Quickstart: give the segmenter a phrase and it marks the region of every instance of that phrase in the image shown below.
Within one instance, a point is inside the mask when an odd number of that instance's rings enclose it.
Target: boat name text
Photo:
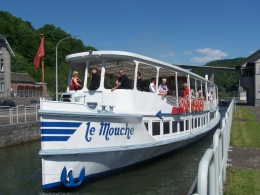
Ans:
[[[100,123],[99,136],[104,136],[106,140],[109,140],[109,137],[114,135],[115,136],[126,136],[128,140],[129,138],[130,140],[130,136],[134,134],[134,128],[128,127],[128,123],[124,124],[126,125],[122,127],[112,127],[109,122],[102,122]],[[92,136],[95,134],[96,130],[96,128],[89,125],[92,123],[88,122],[86,124],[86,132],[85,137],[86,141],[90,142],[92,140]]]

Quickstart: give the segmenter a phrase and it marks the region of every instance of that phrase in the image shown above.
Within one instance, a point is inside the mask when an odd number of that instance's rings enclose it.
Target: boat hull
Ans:
[[[198,131],[190,132],[189,134],[173,138],[145,144],[139,144],[120,146],[115,146],[103,148],[94,149],[88,150],[89,149],[57,150],[47,153],[49,152],[40,151],[40,155],[42,156],[43,182],[43,188],[46,189],[64,185],[61,181],[61,174],[65,166],[68,176],[71,171],[75,180],[79,180],[80,174],[83,168],[85,169],[84,179],[95,177],[104,174],[122,169],[136,164],[145,162],[165,154],[173,152],[181,148],[189,145],[201,139],[211,132],[218,124],[220,117],[219,112],[216,120]]]

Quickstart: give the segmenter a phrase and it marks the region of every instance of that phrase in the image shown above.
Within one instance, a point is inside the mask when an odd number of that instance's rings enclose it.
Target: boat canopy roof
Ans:
[[[191,78],[205,82],[212,83],[210,84],[216,85],[208,80],[198,75],[187,70],[181,68],[176,64],[172,64],[168,63],[148,57],[133,53],[129,52],[121,51],[90,51],[88,52],[84,52],[67,55],[65,59],[71,68],[82,71],[84,71],[86,67],[86,63],[88,62],[90,68],[98,66],[102,66],[102,61],[105,61],[106,64],[105,69],[107,74],[114,76],[118,76],[118,69],[123,68],[126,75],[132,75],[131,72],[133,72],[136,64],[137,63],[145,64],[159,68],[163,68],[159,71],[165,71],[164,75],[168,76],[172,76],[176,73],[186,76],[189,74]],[[141,71],[148,73],[152,73],[149,75],[155,75],[156,69],[154,68],[149,68],[149,66],[145,66],[146,69]]]

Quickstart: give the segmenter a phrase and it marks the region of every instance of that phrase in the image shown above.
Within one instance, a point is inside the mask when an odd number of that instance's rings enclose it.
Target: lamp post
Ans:
[[[58,46],[60,42],[66,39],[67,39],[79,36],[80,35],[74,35],[76,36],[71,36],[63,38],[64,39],[59,40],[56,46],[56,101],[58,101]]]

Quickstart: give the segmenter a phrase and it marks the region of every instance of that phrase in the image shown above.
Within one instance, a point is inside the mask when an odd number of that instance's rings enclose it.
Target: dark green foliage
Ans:
[[[238,86],[235,86],[238,84],[239,78],[239,73],[223,71],[214,71],[214,80],[218,87],[219,91],[219,96],[222,97],[234,96],[234,94],[235,92],[237,97]],[[238,64],[246,58],[235,58],[237,59],[232,59],[218,60],[207,63],[205,66],[225,67],[233,68]],[[205,71],[199,70],[195,70],[191,71],[203,77],[205,76]]]
[[[55,93],[56,79],[55,75],[56,71],[56,46],[59,40],[60,40],[71,35],[60,29],[51,24],[47,24],[40,28],[35,30],[32,26],[30,22],[26,21],[27,22],[22,21],[21,18],[17,18],[13,16],[9,12],[0,11],[0,25],[1,23],[0,33],[6,38],[8,42],[15,54],[15,57],[12,57],[11,62],[11,72],[18,72],[22,73],[25,72],[31,75],[33,79],[37,82],[42,82],[41,69],[35,72],[33,61],[40,44],[40,34],[44,34],[45,46],[44,68],[45,82],[48,86],[48,90],[53,93],[54,91]],[[91,50],[95,51],[96,49],[90,46],[87,47],[83,45],[82,41],[72,38],[66,40],[61,42],[58,46],[58,77],[59,91],[63,92],[67,88],[68,66],[65,60],[65,56],[72,53],[82,52]]]

